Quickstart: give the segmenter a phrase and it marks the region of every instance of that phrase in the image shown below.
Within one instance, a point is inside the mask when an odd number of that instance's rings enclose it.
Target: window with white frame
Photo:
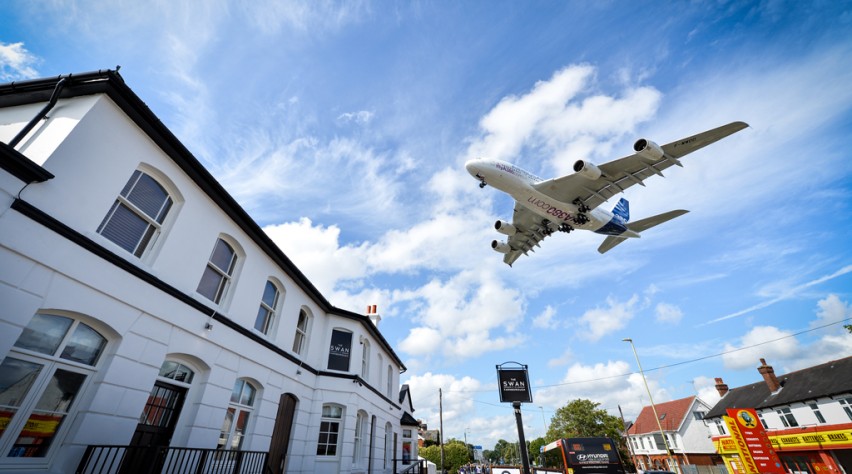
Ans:
[[[777,409],[776,412],[779,416],[784,427],[797,427],[798,423],[792,413],[790,408],[783,408],[781,409]]]
[[[361,376],[365,381],[369,381],[370,351],[370,343],[365,337],[362,342],[362,351],[361,372]]]
[[[273,327],[275,322],[280,292],[277,286],[271,281],[267,281],[264,290],[260,304],[254,327],[258,331],[268,336]]]
[[[360,466],[364,464],[366,459],[366,453],[367,445],[365,437],[368,432],[368,426],[367,428],[368,418],[367,413],[363,411],[358,411],[356,418],[353,457],[353,465]]]
[[[136,170],[124,187],[99,226],[97,232],[137,257],[141,257],[144,253],[155,241],[160,232],[167,214],[172,207],[173,201],[166,189],[156,180],[142,171]]]
[[[388,422],[385,426],[384,450],[383,463],[383,469],[386,469],[389,465],[391,460],[391,456],[393,451],[392,442],[392,425]]]
[[[201,279],[198,285],[197,292],[209,299],[217,304],[221,303],[226,292],[230,284],[237,261],[237,254],[233,247],[223,239],[219,238],[215,245]]]
[[[848,416],[851,421],[852,419],[852,396],[847,398],[843,398],[837,399],[840,405]]]
[[[403,429],[403,433],[402,436],[403,440],[402,447],[402,464],[410,464],[412,457],[412,429]]]
[[[716,418],[715,423],[717,430],[720,435],[725,435],[726,433],[723,421],[722,419],[717,419]]]
[[[390,398],[392,398],[393,379],[393,375],[392,366],[389,364],[387,367],[387,378],[386,395]]]
[[[818,422],[818,423],[822,424],[826,423],[826,421],[823,415],[822,415],[818,405],[816,404],[818,403],[808,403],[808,405],[811,409]]]
[[[310,324],[310,314],[303,307],[299,313],[293,346],[293,352],[301,356],[306,347]]]
[[[74,318],[53,314],[36,314],[29,323],[0,364],[0,414],[0,452],[10,457],[45,458],[52,446],[62,444],[55,441],[65,432],[65,421],[70,414],[89,377],[94,373],[99,359],[107,343],[107,339],[92,327]]]
[[[764,429],[768,429],[768,425],[763,416],[763,413],[758,413],[758,418],[762,425]]]
[[[377,354],[378,359],[377,370],[375,371],[377,375],[378,380],[375,387],[380,388],[382,385],[382,367],[384,367],[384,362],[383,357],[381,353]]]
[[[322,415],[317,446],[317,456],[322,456],[329,457],[336,456],[338,451],[339,436],[341,429],[341,423],[343,415],[343,407],[335,404],[325,404],[322,408]]]
[[[706,413],[707,412],[701,411],[693,411],[693,416],[695,420],[703,420]]]
[[[225,449],[240,450],[244,439],[250,416],[253,411],[257,390],[252,384],[242,379],[236,381],[232,391],[229,406],[226,412],[225,417],[216,449]]]

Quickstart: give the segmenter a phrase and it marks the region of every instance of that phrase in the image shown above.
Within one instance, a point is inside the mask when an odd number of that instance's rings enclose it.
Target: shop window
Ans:
[[[160,233],[164,221],[169,211],[172,207],[173,201],[164,187],[156,180],[146,173],[136,170],[118,196],[97,230],[97,232],[137,257],[141,257],[147,249],[151,247]]]
[[[73,318],[50,314],[36,314],[17,340],[8,354],[0,363],[0,453],[7,457],[44,458],[52,446],[61,444],[56,441],[63,431],[65,424],[87,380],[91,376],[107,342],[106,338],[93,328]]]
[[[250,383],[241,379],[236,381],[231,396],[229,405],[225,417],[217,446],[217,449],[227,449],[240,450],[242,446],[250,416],[253,410],[257,389]]]
[[[322,415],[317,446],[317,456],[322,456],[329,457],[336,456],[338,451],[339,436],[341,429],[341,422],[343,415],[343,407],[338,405],[330,404],[324,404],[322,410]]]

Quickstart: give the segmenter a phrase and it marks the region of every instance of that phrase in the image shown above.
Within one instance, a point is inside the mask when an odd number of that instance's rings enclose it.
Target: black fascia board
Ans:
[[[18,82],[0,85],[0,107],[48,101],[57,82],[64,77],[68,79],[59,99],[104,93],[190,177],[263,251],[325,312],[359,321],[380,342],[399,365],[404,373],[407,369],[402,361],[368,317],[333,306],[319,291],[200,162],[162,122],[146,104],[127,86],[119,73],[113,70],[101,70],[93,72]]]
[[[55,176],[43,168],[12,147],[5,143],[0,142],[0,167],[16,177],[25,183],[42,182],[52,179]]]

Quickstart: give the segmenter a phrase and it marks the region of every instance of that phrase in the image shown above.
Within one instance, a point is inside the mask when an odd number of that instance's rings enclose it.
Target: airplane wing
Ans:
[[[679,140],[661,146],[664,156],[658,160],[651,160],[637,153],[598,166],[602,173],[598,179],[590,180],[576,173],[538,183],[533,186],[543,193],[562,202],[571,202],[579,198],[592,210],[616,194],[620,193],[635,184],[644,185],[644,180],[655,175],[663,176],[662,171],[673,165],[683,166],[678,159],[684,156],[748,127],[745,122],[732,122],[732,123]]]
[[[552,233],[549,229],[543,228],[541,224],[542,218],[520,204],[516,202],[513,215],[512,224],[518,230],[515,234],[508,237],[508,244],[512,250],[505,254],[503,262],[511,266],[521,255],[525,255],[530,251],[534,251],[534,247],[538,246],[539,242]]]

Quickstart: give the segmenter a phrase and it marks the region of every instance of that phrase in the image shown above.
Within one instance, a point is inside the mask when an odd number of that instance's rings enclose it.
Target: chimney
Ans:
[[[774,369],[770,366],[767,365],[765,359],[761,358],[760,361],[762,365],[758,369],[759,372],[763,377],[769,389],[769,391],[773,393],[779,390],[781,386],[777,378],[774,373]]]
[[[377,305],[368,305],[367,310],[367,315],[376,327],[378,327],[378,323],[381,321],[381,316],[377,312]]]
[[[726,393],[727,393],[729,389],[728,385],[724,383],[722,378],[715,378],[716,383],[715,387],[721,397],[724,397]]]

